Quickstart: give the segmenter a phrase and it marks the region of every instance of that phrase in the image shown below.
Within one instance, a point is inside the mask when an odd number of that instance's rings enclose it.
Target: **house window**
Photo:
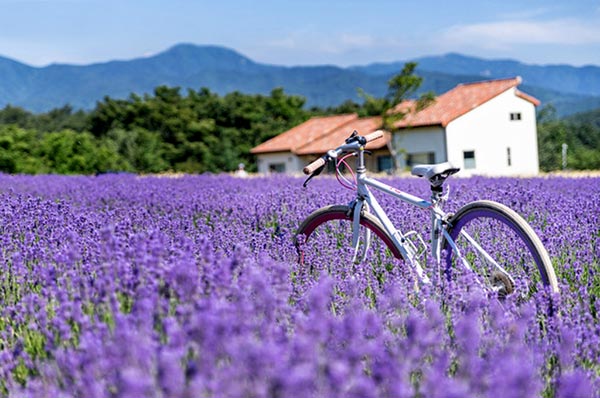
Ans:
[[[512,165],[511,152],[511,148],[509,147],[506,148],[507,160],[507,165],[510,166]]]
[[[476,169],[475,151],[463,151],[464,168],[467,169]]]
[[[520,121],[521,119],[521,113],[519,112],[512,112],[514,113],[510,113],[510,120],[513,121]]]
[[[379,172],[391,170],[393,169],[393,163],[391,155],[384,155],[382,156],[378,156],[377,159],[377,169]]]
[[[285,167],[285,163],[271,163],[268,168],[270,173],[284,173],[286,169]]]
[[[435,163],[435,152],[423,152],[421,153],[411,153],[407,155],[407,166],[411,167],[418,164],[431,164]]]

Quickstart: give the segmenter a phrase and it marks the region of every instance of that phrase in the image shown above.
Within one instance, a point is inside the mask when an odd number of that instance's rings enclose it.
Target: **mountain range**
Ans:
[[[8,105],[19,106],[34,112],[42,112],[68,104],[77,109],[91,109],[103,97],[126,98],[132,93],[151,93],[159,84],[199,90],[203,86],[221,95],[234,91],[252,94],[268,94],[274,87],[283,87],[286,93],[305,96],[308,106],[336,106],[349,99],[359,102],[358,87],[371,95],[384,96],[389,78],[400,71],[405,61],[354,66],[344,68],[330,65],[289,67],[259,63],[233,50],[223,47],[180,44],[154,56],[86,65],[53,64],[45,67],[34,67],[0,56],[0,108]],[[577,67],[566,65],[541,66],[524,64],[513,60],[488,60],[452,53],[447,55],[423,57],[411,60],[418,63],[417,74],[425,78],[421,90],[442,93],[460,83],[507,77],[522,76],[521,90],[536,97],[544,104],[553,104],[560,116],[600,108],[600,66]]]

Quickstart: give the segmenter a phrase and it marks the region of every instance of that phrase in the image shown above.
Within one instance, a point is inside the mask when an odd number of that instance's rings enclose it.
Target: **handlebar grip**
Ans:
[[[326,161],[323,157],[320,157],[305,167],[304,166],[303,172],[304,174],[309,175],[319,168],[325,165]]]
[[[365,136],[366,141],[368,142],[373,141],[380,138],[384,136],[384,132],[381,130],[377,130]]]

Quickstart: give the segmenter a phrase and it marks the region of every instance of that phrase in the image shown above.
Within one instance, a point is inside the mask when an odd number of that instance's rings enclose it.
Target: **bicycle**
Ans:
[[[453,214],[444,212],[443,207],[449,196],[449,188],[444,194],[444,183],[446,179],[461,170],[448,162],[413,166],[410,174],[428,179],[431,190],[431,200],[422,199],[368,176],[365,164],[366,143],[383,137],[383,132],[379,130],[363,137],[355,131],[337,148],[331,150],[305,167],[302,171],[309,176],[304,185],[321,172],[329,162],[335,161],[336,178],[344,186],[357,192],[350,204],[325,206],[312,212],[299,226],[295,240],[300,264],[306,266],[306,262],[318,262],[327,252],[338,261],[343,251],[347,253],[354,265],[364,262],[371,248],[384,261],[399,259],[408,264],[421,283],[430,283],[435,269],[450,280],[467,271],[475,275],[477,283],[489,289],[501,299],[518,292],[519,297],[528,297],[536,291],[538,283],[555,293],[559,292],[557,279],[548,254],[539,238],[531,227],[519,214],[502,204],[488,200],[480,200],[466,204]],[[424,262],[427,245],[421,235],[414,230],[405,233],[396,228],[373,194],[371,188],[431,213],[430,252],[437,266],[426,272]],[[356,156],[356,167],[354,172],[345,160]],[[343,175],[340,169],[343,165],[353,177],[352,181]]]

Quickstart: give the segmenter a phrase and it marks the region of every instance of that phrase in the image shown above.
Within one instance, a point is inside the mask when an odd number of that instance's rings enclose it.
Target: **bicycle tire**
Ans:
[[[501,296],[517,291],[523,296],[529,296],[536,291],[535,285],[538,280],[552,291],[558,293],[559,289],[556,276],[549,256],[540,239],[528,223],[517,213],[506,206],[496,202],[484,200],[470,203],[459,209],[448,221],[448,232],[464,257],[469,257],[470,263],[473,270],[478,276],[483,276],[487,283],[497,287]],[[512,279],[512,282],[501,272],[496,269],[492,272],[484,267],[491,267],[488,260],[482,257],[461,232],[466,232],[500,265],[506,270]],[[449,277],[454,269],[459,269],[458,260],[451,245],[446,241],[444,245],[446,252],[446,270]],[[533,263],[539,274],[532,273]]]
[[[351,207],[344,205],[329,205],[316,210],[312,213],[302,222],[297,231],[295,238],[295,245],[298,251],[298,260],[301,265],[305,265],[305,250],[308,243],[316,239],[315,232],[327,224],[339,222],[345,224],[345,229],[342,233],[347,235],[349,230],[349,235],[341,239],[347,238],[348,246],[351,246],[351,231],[353,212]],[[372,231],[389,250],[395,259],[402,259],[402,255],[394,245],[391,237],[385,230],[381,223],[372,215],[368,213],[362,213],[360,221],[360,225],[367,228]],[[315,245],[326,245],[331,242],[314,242]],[[299,242],[298,237],[304,236],[303,242]]]

